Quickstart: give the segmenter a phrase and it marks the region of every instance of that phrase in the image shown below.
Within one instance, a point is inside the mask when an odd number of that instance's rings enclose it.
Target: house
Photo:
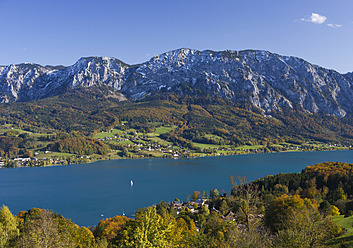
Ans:
[[[31,160],[31,158],[15,158],[14,161],[18,161],[23,162]]]
[[[183,204],[178,201],[174,201],[173,203],[173,207],[177,212],[177,214],[179,214],[183,207]]]
[[[228,213],[221,217],[223,220],[231,220],[235,221],[235,217],[236,217],[232,211],[229,211]]]
[[[211,210],[212,211],[216,211],[214,212],[219,213],[219,210],[218,210],[213,206]]]
[[[196,204],[200,204],[203,205],[209,200],[207,199],[199,199],[195,201]]]
[[[178,202],[173,202],[173,207],[177,210],[181,210],[181,209],[183,205],[182,203]]]
[[[198,210],[193,208],[195,207],[191,205],[186,206],[188,207],[191,213],[198,213]]]

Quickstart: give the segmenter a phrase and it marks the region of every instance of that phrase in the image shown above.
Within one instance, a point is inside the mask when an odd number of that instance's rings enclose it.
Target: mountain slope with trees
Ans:
[[[157,145],[172,144],[182,149],[187,149],[188,153],[200,153],[217,154],[213,148],[236,153],[239,147],[247,146],[255,152],[262,152],[296,150],[306,150],[333,149],[340,147],[349,150],[353,143],[353,132],[352,117],[350,113],[343,117],[339,117],[322,113],[311,114],[302,109],[293,110],[288,108],[281,111],[274,111],[269,115],[264,115],[260,109],[248,104],[236,104],[231,101],[220,98],[207,96],[200,97],[188,95],[182,97],[176,93],[165,96],[152,96],[146,101],[121,101],[114,97],[114,91],[111,87],[101,86],[100,87],[78,88],[58,96],[34,101],[0,104],[0,129],[4,131],[0,133],[0,157],[9,158],[14,158],[38,152],[51,151],[81,155],[121,153],[125,149],[132,154],[137,152],[132,147],[122,141],[116,136],[114,140],[105,139],[91,140],[99,133],[117,130],[140,134],[134,137],[136,144],[146,142],[147,134],[163,126],[175,127],[158,135],[158,139],[151,140]],[[10,127],[27,133],[27,136],[6,128]],[[145,141],[140,139],[145,136]]]

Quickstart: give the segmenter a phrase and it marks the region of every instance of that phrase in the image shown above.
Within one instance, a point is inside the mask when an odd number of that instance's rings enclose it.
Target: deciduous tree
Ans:
[[[249,214],[255,214],[257,211],[257,207],[259,203],[259,196],[258,185],[253,183],[252,182],[248,183],[246,178],[238,176],[239,177],[230,176],[230,178],[229,179],[232,187],[231,194],[234,198],[234,200],[238,206],[241,212],[244,216],[246,225],[248,230],[249,230],[250,226],[250,218]]]
[[[9,242],[18,236],[19,234],[18,224],[16,218],[13,216],[8,207],[3,205],[1,209],[0,210],[0,247],[4,247],[8,246]]]

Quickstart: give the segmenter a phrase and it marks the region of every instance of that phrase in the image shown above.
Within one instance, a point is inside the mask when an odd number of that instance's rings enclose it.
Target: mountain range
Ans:
[[[136,65],[129,65],[115,58],[109,57],[89,57],[81,58],[73,66],[43,66],[36,64],[27,63],[15,65],[0,66],[0,102],[5,103],[31,101],[59,95],[76,88],[106,85],[115,91],[115,97],[121,100],[142,101],[155,95],[167,96],[173,92],[181,95],[220,97],[236,103],[241,102],[247,102],[260,109],[266,114],[287,108],[294,109],[300,108],[309,113],[322,112],[342,118],[353,111],[353,73],[342,74],[333,70],[314,65],[300,58],[280,55],[267,51],[255,50],[233,51],[201,51],[183,48],[164,53],[156,56],[144,63]]]

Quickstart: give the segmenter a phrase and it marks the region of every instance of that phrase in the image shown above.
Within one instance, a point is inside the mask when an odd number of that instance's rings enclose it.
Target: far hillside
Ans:
[[[104,98],[104,91],[109,88],[93,88],[76,89],[72,92],[51,98],[22,103],[0,104],[0,157],[7,159],[24,158],[47,160],[42,162],[32,161],[31,165],[63,164],[93,161],[99,159],[107,159],[157,157],[168,158],[176,156],[183,157],[228,155],[245,153],[318,150],[351,149],[353,142],[353,129],[350,114],[343,118],[324,114],[312,114],[298,110],[274,111],[269,115],[263,115],[261,110],[250,106],[236,104],[219,98],[182,96],[175,95],[162,99],[152,99],[143,102],[119,101],[113,98]]]

